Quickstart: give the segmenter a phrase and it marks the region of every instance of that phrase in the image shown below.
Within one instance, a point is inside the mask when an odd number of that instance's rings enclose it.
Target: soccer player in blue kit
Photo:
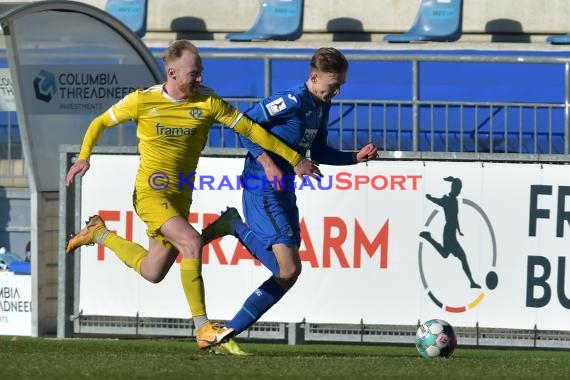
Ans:
[[[239,138],[248,150],[242,175],[242,201],[246,225],[235,208],[229,208],[202,232],[204,245],[227,234],[236,236],[249,252],[269,269],[272,275],[247,298],[241,309],[225,327],[234,329],[237,335],[247,329],[283,297],[286,292],[294,285],[301,272],[302,266],[299,254],[300,238],[299,214],[293,182],[295,174],[290,164],[279,156],[258,146],[246,138]],[[377,158],[377,148],[371,142],[357,152],[340,151],[327,145],[327,128],[332,98],[340,93],[341,86],[345,83],[349,64],[344,55],[336,49],[325,47],[317,50],[312,57],[310,64],[310,75],[305,83],[283,92],[279,92],[262,100],[245,113],[248,117],[262,126],[304,157],[309,149],[311,158],[315,162],[331,165],[349,165]],[[241,355],[247,354],[232,340],[215,347],[219,353]]]

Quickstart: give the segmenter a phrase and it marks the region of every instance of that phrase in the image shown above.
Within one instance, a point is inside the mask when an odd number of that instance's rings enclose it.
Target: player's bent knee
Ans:
[[[145,279],[153,284],[157,284],[159,283],[165,278],[166,274],[164,273],[150,273],[148,274],[147,273],[143,274],[143,276]]]
[[[302,271],[300,265],[299,267],[283,268],[280,271],[279,278],[283,281],[291,282],[292,281],[294,283],[300,275]]]

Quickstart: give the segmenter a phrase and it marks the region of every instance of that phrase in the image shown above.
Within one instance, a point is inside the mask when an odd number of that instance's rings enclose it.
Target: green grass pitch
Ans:
[[[570,375],[570,351],[556,350],[521,349],[517,350],[464,348],[459,345],[451,359],[429,360],[420,357],[413,343],[403,346],[336,344],[307,344],[294,346],[283,344],[257,343],[241,343],[242,348],[255,355],[248,357],[231,357],[200,352],[192,340],[149,339],[53,339],[20,337],[16,338],[0,337],[0,378],[8,380],[15,379],[172,379],[350,379],[485,379],[568,379]]]

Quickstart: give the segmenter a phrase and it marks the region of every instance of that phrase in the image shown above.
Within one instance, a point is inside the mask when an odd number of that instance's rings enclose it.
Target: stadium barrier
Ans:
[[[398,150],[404,159],[423,158],[427,153],[440,154],[442,158],[457,160],[467,159],[478,160],[481,154],[488,154],[489,159],[508,159],[528,162],[565,161],[567,151],[568,116],[566,112],[568,58],[564,57],[525,55],[491,56],[487,55],[469,56],[438,55],[348,54],[352,62],[351,80],[335,105],[331,128],[331,144],[344,149],[352,149],[372,137],[387,156]],[[285,86],[292,78],[280,78],[276,73],[284,73],[282,67],[298,67],[297,71],[287,71],[296,83],[305,71],[309,54],[240,54],[203,52],[211,71],[215,70],[217,60],[221,63],[231,60],[257,60],[255,67],[265,68],[253,80],[244,74],[237,82],[252,81],[255,92],[225,97],[244,109],[268,92]],[[239,146],[234,133],[219,126],[214,126],[208,148],[225,147],[226,151]],[[137,140],[129,137],[129,126],[117,128],[124,140],[107,139],[109,144]],[[357,94],[364,96],[375,95],[375,100],[358,98]],[[415,152],[414,147],[426,150]],[[23,167],[21,159],[14,159]],[[218,79],[224,82],[228,75]],[[213,88],[221,87],[214,83]]]
[[[329,143],[338,149],[355,150],[372,140],[384,151],[499,153],[523,154],[565,154],[569,153],[568,136],[570,122],[565,105],[569,99],[569,81],[566,69],[570,63],[570,58],[533,55],[518,55],[390,54],[347,54],[352,66],[349,79],[340,96],[334,99],[329,124]],[[278,89],[286,88],[304,77],[310,54],[246,53],[217,53],[204,52],[203,57],[215,71],[217,61],[224,62],[232,61],[232,67],[249,65],[263,69],[262,75],[257,72],[250,77],[246,69],[240,83],[246,81],[252,85],[238,87],[223,83],[226,74],[213,86],[223,97],[244,111],[260,98]],[[218,125],[211,129],[209,147],[240,147],[233,133]],[[539,82],[532,78],[543,78]]]
[[[375,78],[374,91],[379,99],[351,100],[359,88],[355,87],[343,92],[343,98],[336,100],[331,129],[331,143],[346,149],[353,149],[379,129],[381,134],[375,140],[386,155],[394,155],[393,151],[405,151],[401,154],[404,159],[424,159],[427,153],[438,153],[442,159],[464,160],[480,160],[486,153],[485,160],[509,159],[514,161],[542,162],[567,160],[567,145],[568,117],[566,113],[568,59],[564,57],[512,56],[475,56],[431,55],[427,56],[367,54],[349,56],[356,66],[378,64],[396,68],[396,70],[379,70],[376,65],[372,69],[376,76],[366,73],[366,79]],[[266,69],[261,93],[243,97],[225,97],[240,107],[246,107],[275,86],[283,86],[273,82],[274,70],[283,65],[291,66],[293,60],[304,69],[310,54],[261,54],[255,55],[206,53],[204,59],[258,59]],[[225,143],[215,143],[214,138],[208,147],[224,146],[224,154],[232,154],[230,149],[238,147],[224,129],[218,126]],[[388,95],[382,88],[387,78],[401,77],[402,82],[390,87],[399,89],[395,96]],[[455,73],[462,78],[467,77],[467,82],[451,82],[449,73]],[[503,81],[498,85],[484,86],[498,75]],[[376,113],[371,106],[377,103],[381,116],[370,117]],[[489,77],[489,67],[494,65],[500,69]],[[530,334],[525,330],[525,335],[542,336],[542,329]],[[513,93],[519,96],[513,101],[504,101],[506,96],[510,100]],[[79,321],[88,317],[73,313]],[[443,72],[445,81],[436,81]],[[293,71],[292,75],[298,82],[299,75]],[[533,82],[532,78],[540,78],[540,83]],[[472,145],[461,149],[467,141]],[[335,124],[338,128],[334,140]],[[564,336],[559,332],[551,336]],[[471,99],[482,95],[483,99]],[[424,136],[433,138],[424,141]],[[511,140],[515,144],[504,144]],[[433,76],[424,77],[428,72]],[[393,133],[392,140],[388,132]]]
[[[349,324],[331,324],[309,323],[304,321],[297,323],[258,322],[238,336],[239,340],[280,342],[292,345],[308,343],[326,343],[394,344],[409,345],[413,343],[419,324],[413,325]],[[77,323],[74,336],[129,336],[144,337],[159,336],[182,337],[195,336],[196,331],[191,319],[129,317],[107,316],[78,316],[72,320]],[[570,343],[570,332],[561,330],[519,329],[497,328],[488,328],[477,326],[471,327],[454,327],[461,345],[467,347],[490,347],[550,348],[567,349]]]
[[[385,272],[376,263],[385,240],[380,247],[374,238],[376,246],[360,264],[341,270],[334,258],[329,267],[309,265],[304,269],[303,279],[283,303],[280,313],[312,316],[283,322],[261,321],[240,335],[241,339],[278,341],[291,344],[310,342],[331,342],[411,344],[419,322],[410,323],[416,312],[450,320],[457,330],[462,346],[569,348],[570,334],[566,329],[563,316],[569,306],[563,287],[550,292],[564,276],[563,242],[549,234],[556,223],[554,214],[550,219],[532,214],[541,223],[539,232],[529,233],[525,217],[514,217],[508,210],[527,211],[534,198],[527,193],[541,194],[541,205],[530,206],[545,209],[547,199],[558,198],[542,188],[549,186],[565,191],[565,181],[560,174],[564,166],[536,158],[523,164],[516,157],[494,154],[419,154],[400,157],[393,151],[382,155],[385,162],[360,168],[366,172],[388,174],[395,170],[415,173],[414,168],[428,168],[419,193],[371,192],[365,211],[351,198],[358,195],[345,193],[342,200],[352,205],[349,211],[339,208],[324,214],[344,221],[354,217],[369,238],[377,232],[364,222],[381,223],[385,219],[390,221],[390,241]],[[59,301],[67,303],[59,310],[67,310],[66,319],[71,325],[69,336],[115,335],[126,336],[195,336],[192,319],[179,316],[188,313],[182,302],[173,302],[179,289],[176,270],[160,289],[145,283],[101,247],[87,247],[81,251],[81,263],[67,258],[68,293],[60,295]],[[462,229],[471,240],[463,243],[473,265],[486,267],[490,263],[499,275],[499,288],[488,277],[482,290],[464,288],[461,269],[446,267],[443,285],[446,290],[458,291],[460,297],[468,297],[464,307],[453,308],[438,303],[437,277],[430,265],[442,266],[431,255],[420,268],[429,295],[416,287],[420,277],[413,268],[422,260],[422,246],[415,227],[437,227],[439,215],[432,212],[424,226],[420,214],[430,215],[430,208],[414,203],[450,173],[457,173],[464,181]],[[109,225],[123,235],[126,228],[133,228],[129,235],[141,237],[137,221],[125,228],[124,217],[129,211],[127,178],[123,175],[111,178],[104,165],[111,163],[121,173],[134,171],[137,161],[134,152],[101,149],[97,150],[91,175],[70,189],[62,188],[63,225],[72,226],[96,209],[115,216]],[[222,263],[223,254],[231,258],[233,247],[230,242],[220,251],[212,246],[205,251],[205,272],[210,314],[213,319],[232,312],[226,302],[220,309],[219,294],[237,304],[241,298],[232,293],[237,290],[217,286],[233,276],[240,278],[246,292],[255,276],[265,276],[263,268],[253,268],[249,275],[248,262]],[[227,158],[242,155],[242,150],[209,148],[202,162],[202,173],[220,173],[233,172],[242,165],[241,159]],[[206,198],[197,191],[193,223],[203,223],[199,216],[224,204],[239,205],[240,191],[211,191]],[[331,275],[333,283],[350,283],[349,292],[355,296],[345,302],[360,304],[358,308],[337,309],[337,298],[330,295]],[[308,236],[314,242],[316,259],[321,261],[322,227],[307,224]],[[84,191],[89,195],[97,184],[104,186],[106,181],[113,183],[112,195],[100,190],[100,199],[79,196]],[[313,210],[323,210],[317,203],[305,215],[305,222],[311,223],[322,216]],[[78,147],[69,147],[62,157],[62,165],[70,161]],[[223,171],[212,170],[210,157],[223,160]],[[497,192],[507,184],[509,188],[507,198],[497,198]],[[308,302],[299,296],[307,294],[306,285],[316,291]],[[348,240],[346,256],[352,264],[353,244]],[[153,297],[169,287],[169,300]],[[116,277],[123,278],[121,289],[112,288]],[[359,323],[347,323],[356,314],[364,315]],[[122,312],[138,302],[139,306],[134,313]],[[397,295],[381,290],[390,288],[388,284],[399,290]],[[473,273],[482,280],[487,268]],[[109,283],[101,283],[99,272],[104,272]],[[321,286],[311,286],[315,273]],[[558,278],[550,266],[558,262]],[[300,202],[306,201],[304,191],[299,191]],[[140,296],[125,299],[123,292]],[[560,156],[559,164],[565,164],[568,160]],[[60,231],[61,240],[70,231]],[[527,299],[521,299],[525,286]],[[114,296],[122,302],[112,302]],[[161,318],[153,314],[170,315]]]
[[[339,97],[334,99],[329,122],[329,142],[333,147],[345,150],[356,150],[370,141],[376,143],[382,151],[429,152],[452,152],[533,155],[570,154],[570,115],[565,107],[570,101],[570,57],[529,55],[498,55],[405,54],[349,54],[351,69],[349,80]],[[286,88],[305,77],[310,54],[284,53],[223,53],[206,51],[202,54],[209,71],[208,82],[220,95],[243,111],[274,90]],[[24,168],[15,112],[0,112],[0,141],[2,165],[2,182],[8,185],[25,181],[25,171],[13,169]],[[207,146],[214,148],[241,148],[239,140],[231,130],[216,124],[211,130]],[[107,136],[107,145],[136,145],[135,133],[127,126],[112,131],[118,136],[129,136],[122,139]],[[243,74],[238,79],[229,79],[225,68],[229,63]]]

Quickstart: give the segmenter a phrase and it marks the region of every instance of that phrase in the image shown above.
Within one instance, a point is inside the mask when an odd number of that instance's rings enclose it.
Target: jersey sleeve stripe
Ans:
[[[111,107],[108,111],[109,115],[115,124],[118,124],[118,120],[112,108]]]
[[[240,113],[233,122],[229,125],[227,126],[231,129],[233,129],[235,126],[243,116],[243,115],[244,114]]]

